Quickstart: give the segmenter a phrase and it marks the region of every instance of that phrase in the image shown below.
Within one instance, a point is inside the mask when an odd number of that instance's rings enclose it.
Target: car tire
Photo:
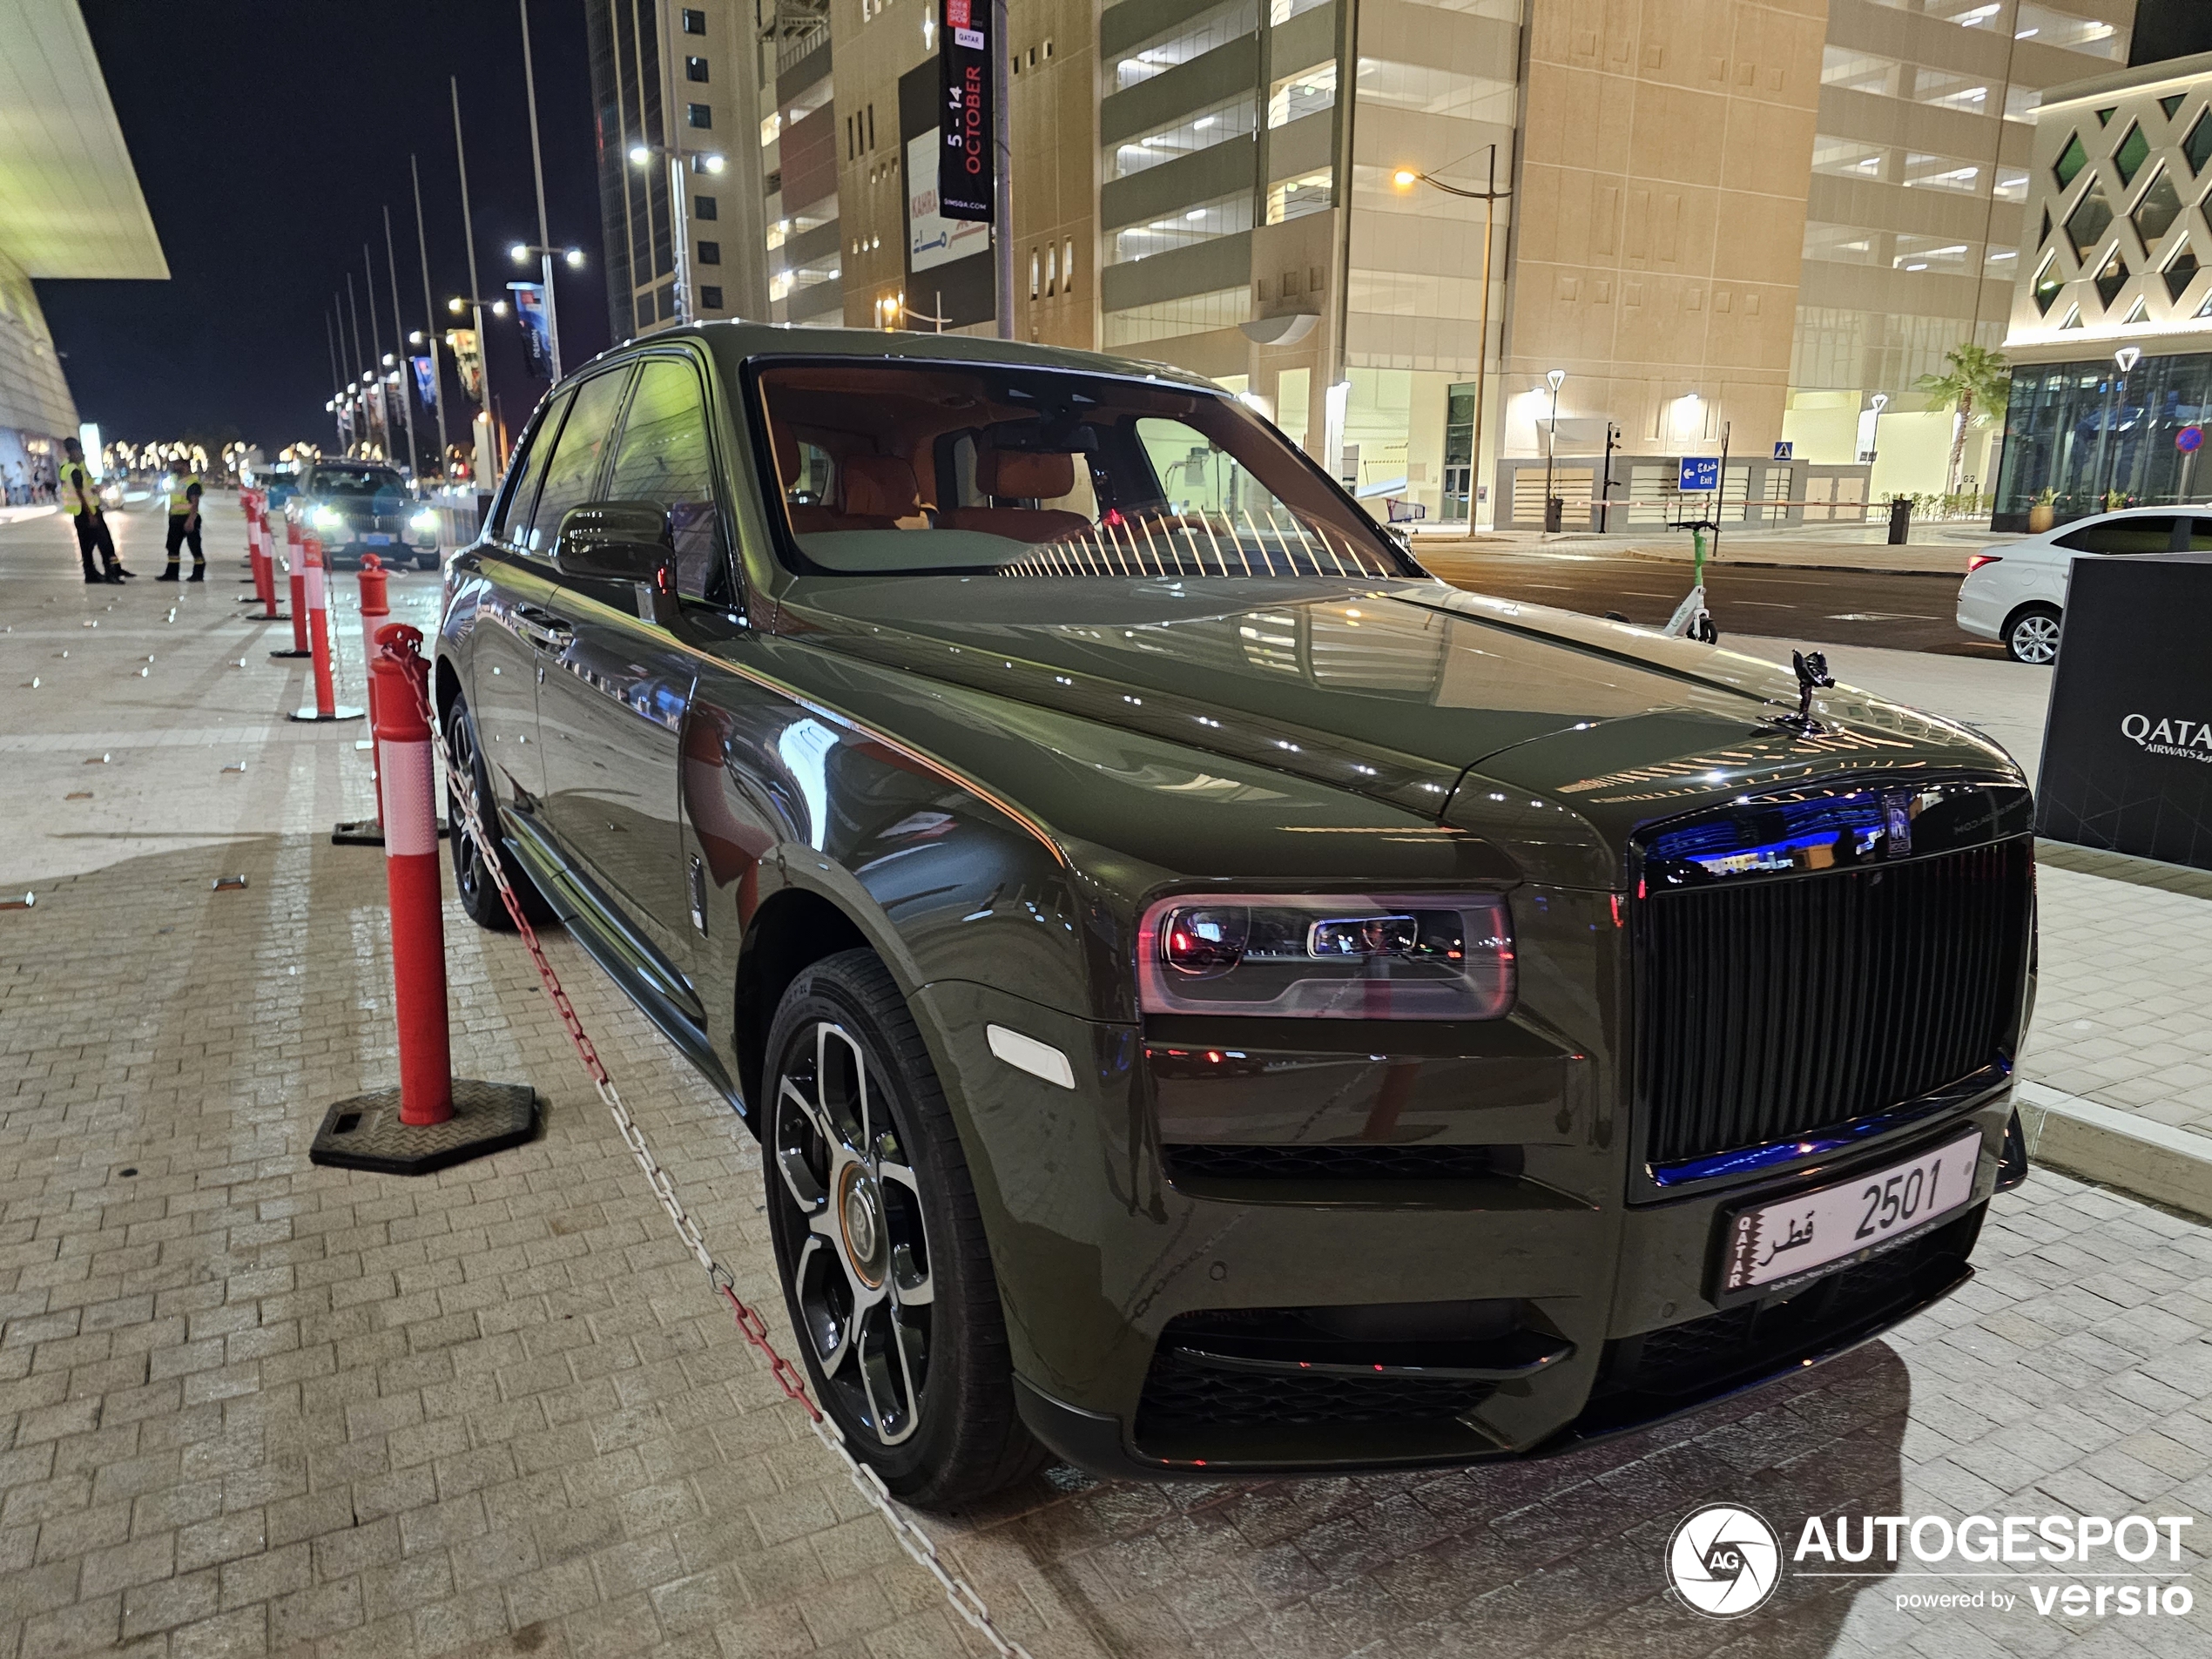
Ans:
[[[906,1503],[941,1508],[974,1501],[1033,1473],[1045,1457],[1016,1414],[1007,1337],[985,1230],[956,1128],[918,1027],[890,974],[872,951],[853,948],[806,968],[785,992],[770,1028],[765,1069],[764,1176],[772,1240],[786,1303],[815,1396],[842,1431],[847,1448]]]
[[[475,797],[487,832],[497,835],[497,808],[472,714],[462,698],[455,696],[446,714],[444,725],[449,745],[448,821],[456,891],[464,912],[481,927],[492,932],[515,932],[515,924],[492,879],[482,853],[468,833],[453,767],[466,768],[474,779]],[[511,854],[502,849],[501,863],[524,916],[535,928],[554,920],[555,913]]]
[[[2061,611],[2056,607],[2042,604],[2024,605],[2006,618],[2001,637],[2007,655],[2013,661],[2036,665],[2048,665],[2056,660],[2060,637]]]

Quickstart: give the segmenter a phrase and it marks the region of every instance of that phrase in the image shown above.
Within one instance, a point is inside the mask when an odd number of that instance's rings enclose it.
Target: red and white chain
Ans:
[[[853,1457],[838,1425],[812,1399],[802,1375],[773,1345],[761,1314],[738,1296],[731,1272],[718,1262],[596,1052],[509,884],[496,841],[485,832],[475,796],[474,771],[457,766],[442,726],[426,705],[424,714],[436,737],[465,833],[475,847],[596,1090],[682,1240],[733,1312],[738,1328],[769,1363],[772,1375],[786,1397],[805,1411],[814,1435],[841,1464],[850,1481],[886,1523],[904,1551],[938,1582],[955,1612],[1008,1659],[1031,1659],[1025,1648],[996,1628],[982,1599],[961,1575],[948,1569],[931,1538],[900,1512],[875,1470]]]

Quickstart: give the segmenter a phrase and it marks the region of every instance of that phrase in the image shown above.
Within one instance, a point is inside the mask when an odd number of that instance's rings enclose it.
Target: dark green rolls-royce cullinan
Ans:
[[[1055,1457],[1113,1475],[1332,1472],[1540,1453],[1652,1421],[1787,1373],[1876,1335],[1959,1285],[1992,1192],[2025,1173],[2010,1092],[2033,981],[2029,792],[2012,760],[1973,731],[1717,649],[1441,585],[1318,468],[1238,400],[1179,370],[982,340],[720,324],[668,331],[607,353],[555,388],[525,432],[479,539],[451,563],[434,683],[445,728],[527,885],[725,1096],[761,1145],[777,1267],[807,1371],[855,1452],[917,1504],[973,1498]],[[456,847],[462,901],[488,927],[503,921],[479,854]]]

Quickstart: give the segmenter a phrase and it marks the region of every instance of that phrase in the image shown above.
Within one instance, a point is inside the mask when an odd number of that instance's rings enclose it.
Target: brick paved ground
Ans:
[[[84,1653],[931,1655],[981,1652],[806,1435],[673,1238],[563,1043],[517,948],[449,919],[458,1061],[470,1074],[534,1082],[548,1103],[542,1141],[418,1182],[312,1169],[305,1148],[323,1104],[391,1077],[381,870],[375,853],[329,847],[327,823],[359,810],[364,777],[349,734],[265,725],[299,698],[298,670],[224,670],[251,636],[214,583],[169,624],[175,589],[83,590],[64,545],[33,524],[0,531],[0,892],[36,873],[37,908],[0,914],[0,1659]],[[1883,1344],[1693,1421],[1548,1462],[1384,1479],[1145,1487],[1051,1472],[989,1511],[931,1526],[1036,1656],[1633,1654],[2212,1655],[2212,1618],[2073,1620],[2013,1612],[1898,1613],[1895,1581],[1791,1579],[1767,1609],[1736,1624],[1697,1619],[1659,1594],[1662,1546],[1681,1516],[1707,1500],[1749,1502],[1791,1534],[1808,1514],[2126,1513],[2212,1514],[2212,1232],[2047,1174],[1998,1203],[1972,1286]],[[753,1146],[726,1111],[563,939],[551,946],[587,1022],[684,1192],[780,1335]],[[93,618],[61,698],[28,691],[23,639]],[[182,737],[199,718],[220,722],[249,770]],[[114,739],[106,766],[84,765],[86,735]]]

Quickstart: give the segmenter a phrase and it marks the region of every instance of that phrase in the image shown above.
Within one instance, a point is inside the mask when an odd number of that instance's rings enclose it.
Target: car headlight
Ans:
[[[1504,895],[1180,895],[1154,902],[1143,914],[1138,938],[1139,1001],[1146,1014],[1354,1019],[1480,1020],[1499,1018],[1511,1008],[1516,986],[1510,913]]]
[[[411,528],[418,532],[428,533],[435,532],[438,526],[438,516],[433,509],[424,509],[415,513],[408,521]]]
[[[311,524],[317,529],[330,529],[341,527],[344,523],[343,515],[329,506],[320,506],[314,509],[310,516]]]

